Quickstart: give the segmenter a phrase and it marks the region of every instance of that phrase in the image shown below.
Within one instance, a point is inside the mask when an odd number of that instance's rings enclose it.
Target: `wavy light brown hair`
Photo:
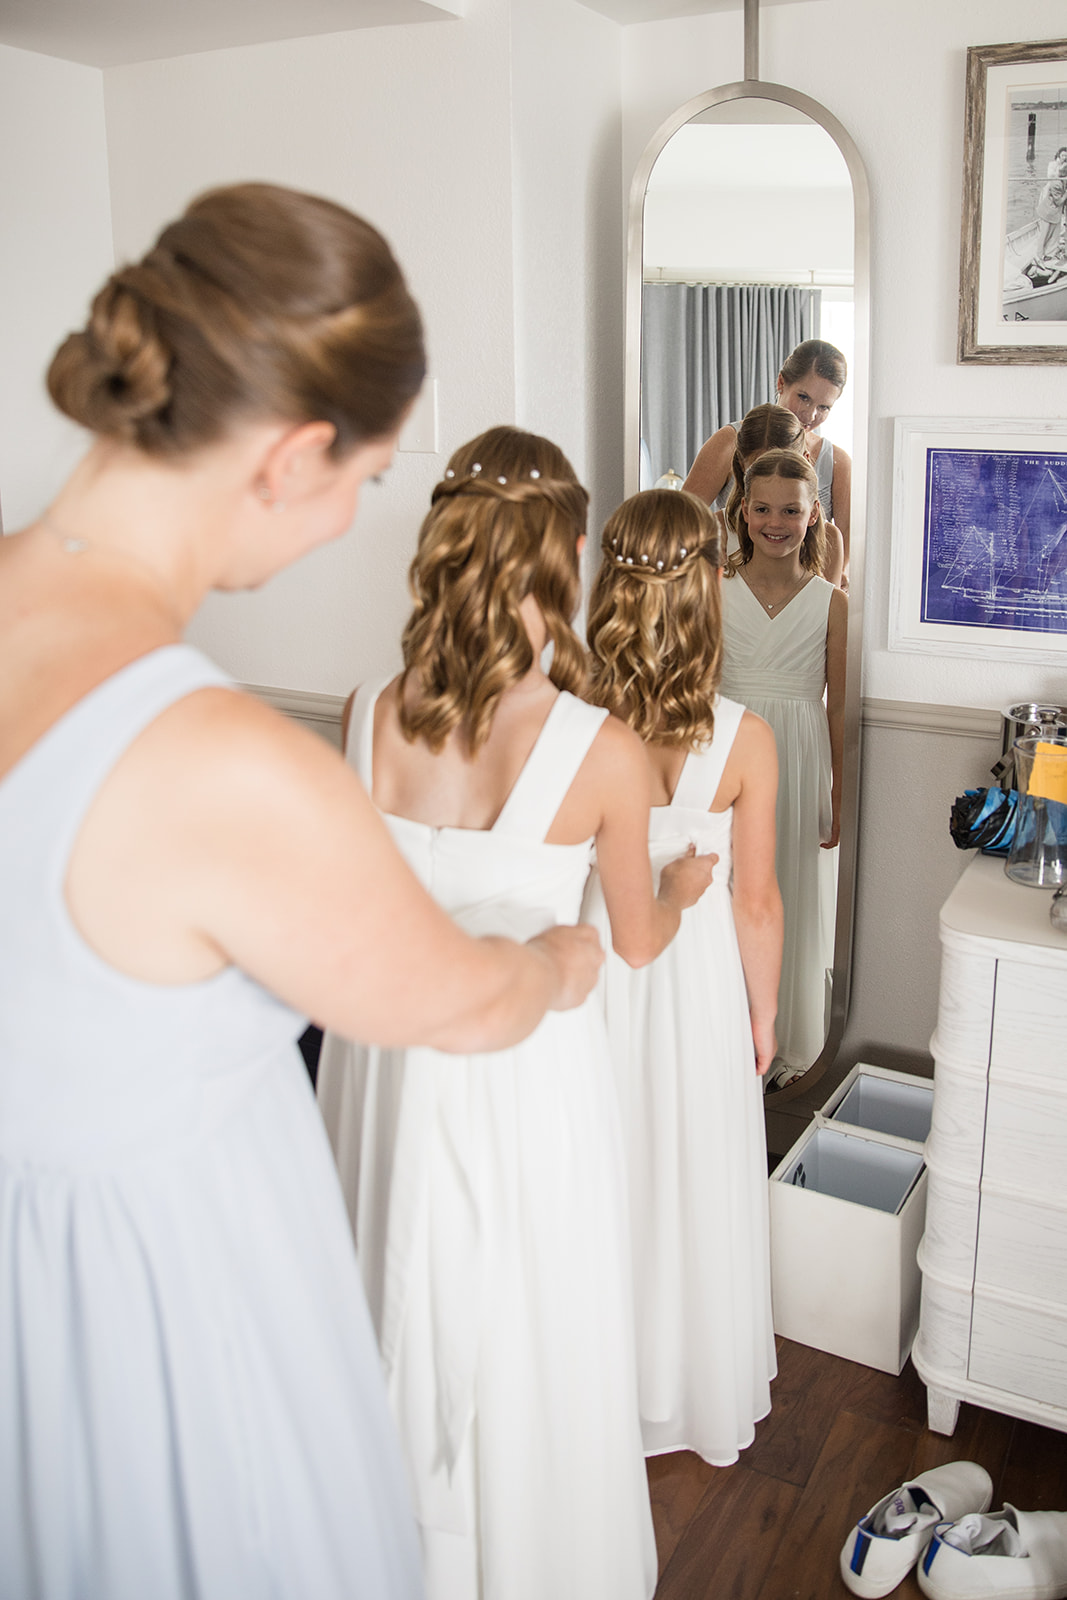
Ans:
[[[813,505],[818,501],[818,484],[815,469],[805,457],[791,450],[773,450],[764,453],[748,467],[744,481],[744,494],[746,499],[751,496],[753,483],[762,478],[778,478],[805,483],[809,488]],[[820,505],[815,522],[809,526],[800,549],[800,564],[805,571],[821,576],[827,553],[826,525]],[[739,509],[736,526],[740,549],[731,559],[728,576],[751,560],[754,548],[744,514]]]
[[[702,500],[684,490],[649,489],[630,498],[617,509],[604,527],[601,563],[591,595],[587,634],[592,660],[590,700],[621,718],[645,741],[693,750],[710,743],[714,729],[714,704],[721,671],[722,649],[721,607],[717,569],[725,558],[719,523]]]
[[[527,595],[537,600],[553,650],[550,677],[555,686],[581,695],[586,685],[586,658],[572,624],[580,598],[578,540],[585,532],[589,498],[563,453],[547,439],[509,427],[495,427],[458,449],[433,493],[409,575],[415,605],[402,637],[404,667],[400,689],[400,727],[409,742],[421,737],[436,753],[455,729],[461,728],[472,755],[485,743],[500,696],[534,666],[534,652],[519,609]]]
[[[423,381],[425,362],[420,316],[387,243],[372,226],[329,200],[269,184],[249,183],[213,190],[193,201],[181,217],[164,229],[144,260],[115,272],[95,298],[86,327],[65,339],[47,373],[49,392],[60,410],[100,436],[123,441],[154,457],[179,457],[220,440],[234,423],[249,419],[280,418],[294,423],[327,420],[336,429],[331,451],[339,458],[360,442],[392,434]]]
[[[744,493],[745,463],[750,457],[773,449],[792,450],[804,454],[806,434],[803,425],[787,407],[774,403],[755,406],[746,414],[737,431],[736,444],[732,462],[733,482],[725,513],[729,526],[736,531]]]

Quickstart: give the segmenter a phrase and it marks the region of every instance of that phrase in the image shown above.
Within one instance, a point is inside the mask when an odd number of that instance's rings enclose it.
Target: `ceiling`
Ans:
[[[0,43],[100,68],[249,44],[388,25],[437,21],[463,14],[466,0],[0,0]]]
[[[100,68],[292,38],[401,24],[439,21],[464,15],[468,0],[0,0],[0,43]],[[743,0],[578,0],[585,7],[622,24],[655,21],[742,9]],[[763,5],[789,4],[795,0],[760,0]]]

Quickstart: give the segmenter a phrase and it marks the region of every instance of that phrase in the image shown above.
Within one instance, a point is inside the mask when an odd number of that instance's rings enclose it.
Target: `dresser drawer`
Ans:
[[[1039,1201],[1045,1197],[1067,1202],[1067,1094],[1052,1093],[1022,1082],[989,1082],[986,1133],[982,1175],[983,1193],[986,1185],[1018,1191]]]
[[[1052,1406],[1067,1407],[1067,1361],[1063,1358],[1067,1342],[1067,1317],[1031,1306],[1016,1306],[985,1298],[976,1291],[971,1328],[971,1345],[968,1375],[971,1381]]]
[[[1067,983],[1062,972],[1050,967],[1032,966],[1004,959],[998,961],[990,1059],[991,1076],[1019,1073],[1046,1078],[1067,1092]]]
[[[1039,1202],[982,1193],[975,1286],[1006,1290],[1033,1298],[1067,1310],[1067,1204],[1057,1207]]]

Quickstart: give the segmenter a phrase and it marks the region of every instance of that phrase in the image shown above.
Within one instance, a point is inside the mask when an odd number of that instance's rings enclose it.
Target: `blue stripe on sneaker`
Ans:
[[[922,1569],[924,1574],[928,1574],[941,1542],[936,1534],[931,1541],[924,1559]]]
[[[870,1535],[864,1532],[861,1528],[857,1528],[856,1540],[850,1565],[850,1570],[857,1575],[862,1572],[868,1549],[871,1542]]]

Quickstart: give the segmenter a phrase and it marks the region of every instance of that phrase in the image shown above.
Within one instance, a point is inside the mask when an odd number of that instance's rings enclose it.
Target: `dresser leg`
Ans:
[[[960,1401],[958,1397],[932,1387],[928,1387],[927,1395],[928,1405],[928,1426],[931,1431],[948,1436],[952,1435],[956,1428]]]

